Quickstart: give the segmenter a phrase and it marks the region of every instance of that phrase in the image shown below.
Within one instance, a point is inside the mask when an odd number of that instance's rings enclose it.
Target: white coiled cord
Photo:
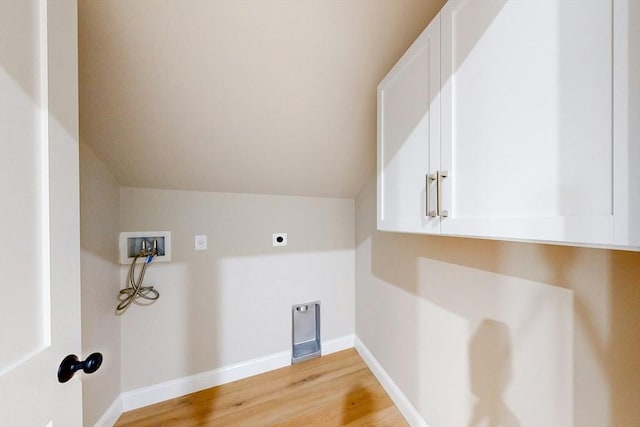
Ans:
[[[118,298],[120,302],[116,309],[116,313],[119,314],[123,313],[130,305],[133,302],[140,299],[148,300],[150,304],[159,298],[159,292],[155,290],[153,286],[142,286],[143,281],[147,266],[153,259],[157,252],[155,250],[147,253],[143,252],[135,256],[135,257],[129,269],[128,280],[128,285],[119,292]],[[146,256],[147,258],[144,263],[137,280],[135,276],[135,266],[138,259]]]

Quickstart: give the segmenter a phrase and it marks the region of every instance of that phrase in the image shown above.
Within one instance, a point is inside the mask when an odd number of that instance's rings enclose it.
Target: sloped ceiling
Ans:
[[[122,185],[153,188],[354,198],[375,166],[376,122],[376,85],[443,5],[439,0],[79,0],[80,123],[81,139],[101,158]]]

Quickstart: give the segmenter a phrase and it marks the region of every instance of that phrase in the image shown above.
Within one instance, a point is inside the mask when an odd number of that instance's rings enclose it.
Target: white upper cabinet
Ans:
[[[613,200],[614,220],[614,245],[621,247],[630,247],[636,250],[640,249],[640,0],[614,0],[614,16],[613,106],[614,176],[614,195]]]
[[[425,180],[429,169],[430,160],[439,162],[440,122],[440,18],[436,17],[417,39],[380,84],[378,90],[378,226],[380,230],[411,232],[433,232],[439,230],[439,221],[427,221],[426,208]]]
[[[610,240],[613,234],[612,201],[612,6],[610,1],[501,1],[452,0],[442,9],[442,167],[450,173],[443,185],[443,196],[450,215],[442,225],[443,232],[450,234],[592,243]]]
[[[553,0],[449,0],[434,22],[441,26],[441,58],[439,72],[430,67],[422,76],[408,78],[396,68],[408,59],[406,54],[379,87],[379,229],[502,239],[541,241],[599,246],[640,247],[640,190],[638,124],[638,110],[639,2],[603,0],[581,1]],[[429,88],[430,108],[421,115],[414,105],[417,98],[425,96],[424,86]],[[434,102],[441,102],[441,128],[437,131]],[[412,126],[411,114],[427,121],[427,127]],[[438,92],[431,87],[434,74],[441,74]],[[426,192],[431,196],[432,217],[426,211]],[[425,174],[434,178],[425,192]]]

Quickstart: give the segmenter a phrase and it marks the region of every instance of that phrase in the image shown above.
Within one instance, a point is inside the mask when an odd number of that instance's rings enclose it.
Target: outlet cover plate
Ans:
[[[202,250],[207,250],[207,235],[195,235],[194,240],[194,244],[195,250],[199,251]]]
[[[287,233],[273,233],[273,237],[272,242],[274,247],[278,247],[287,246]]]

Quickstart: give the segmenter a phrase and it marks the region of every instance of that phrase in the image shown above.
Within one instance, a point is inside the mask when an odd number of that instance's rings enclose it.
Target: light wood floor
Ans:
[[[350,349],[249,378],[198,392],[122,414],[115,426],[173,426],[251,426],[407,426],[406,422],[366,365],[354,349]]]

